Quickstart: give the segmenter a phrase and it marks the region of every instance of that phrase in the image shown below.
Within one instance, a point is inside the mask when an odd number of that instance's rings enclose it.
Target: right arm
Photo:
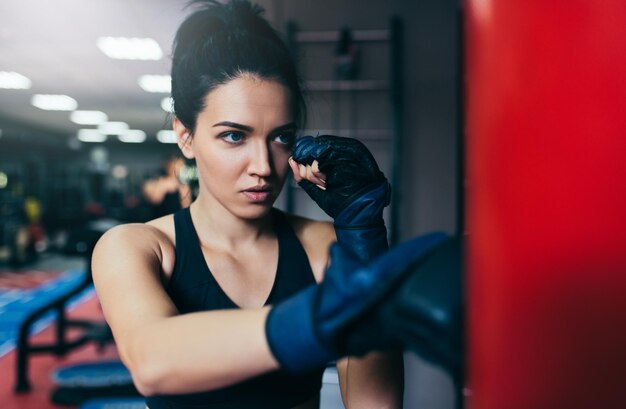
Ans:
[[[189,393],[220,388],[278,368],[278,364],[271,353],[265,335],[265,322],[269,309],[209,311],[180,315],[164,289],[162,279],[164,267],[173,262],[171,245],[167,246],[167,238],[154,227],[138,224],[120,226],[109,231],[99,241],[94,251],[92,263],[94,281],[105,317],[111,328],[122,360],[129,369],[139,391],[144,395]]]

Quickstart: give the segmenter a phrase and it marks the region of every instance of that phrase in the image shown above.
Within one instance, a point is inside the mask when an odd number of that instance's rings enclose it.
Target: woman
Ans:
[[[274,336],[287,322],[296,325],[298,320],[281,321],[283,314],[266,323],[273,306],[323,280],[328,262],[328,247],[337,238],[332,224],[286,215],[272,208],[291,169],[306,188],[325,192],[326,177],[311,150],[300,150],[300,164],[291,157],[297,126],[301,125],[304,110],[295,67],[287,48],[260,14],[260,9],[244,1],[232,1],[225,5],[208,0],[183,22],[176,35],[172,69],[173,125],[183,156],[195,160],[199,174],[199,195],[189,208],[142,224],[122,225],[111,230],[100,239],[93,256],[94,279],[105,316],[113,331],[121,357],[151,409],[167,408],[318,407],[324,357],[312,364],[293,365],[291,369],[307,369],[295,374],[285,369],[291,347],[278,345],[289,337]],[[361,358],[346,358],[337,362],[342,398],[347,407],[401,407],[403,389],[402,358],[398,353],[374,353]]]

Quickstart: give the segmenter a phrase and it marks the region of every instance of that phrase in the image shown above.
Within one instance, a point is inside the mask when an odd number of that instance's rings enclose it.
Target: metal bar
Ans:
[[[68,300],[81,292],[92,282],[90,274],[87,274],[85,278],[77,287],[55,300],[46,305],[40,307],[31,313],[20,326],[17,344],[16,377],[16,381],[15,392],[26,392],[30,390],[30,383],[28,379],[28,362],[32,349],[29,344],[29,338],[31,329],[34,323],[44,314],[49,311],[58,308],[62,308]],[[58,351],[58,343],[50,345]]]
[[[402,164],[401,165],[402,151],[402,138],[404,134],[403,123],[403,111],[404,107],[403,94],[403,64],[404,64],[402,51],[403,47],[403,30],[402,21],[397,17],[393,17],[390,22],[391,26],[391,51],[390,60],[391,84],[392,128],[393,132],[392,145],[392,158],[391,183],[394,188],[392,190],[392,198],[390,208],[390,245],[397,244],[399,237],[399,205],[401,200],[400,191]]]
[[[295,34],[294,41],[298,43],[333,43],[338,41],[340,32],[336,30],[316,30],[314,31],[300,31]],[[355,30],[351,31],[353,40],[359,42],[384,42],[389,41],[391,34],[389,30],[381,29],[376,30]]]
[[[66,351],[66,341],[65,337],[66,325],[65,307],[65,303],[59,303],[56,308],[57,310],[56,338],[55,353],[59,356],[64,355]],[[30,350],[33,351],[33,347],[31,346]]]
[[[465,15],[463,7],[463,1],[458,4],[457,21],[457,69],[456,73],[457,97],[457,112],[458,118],[456,122],[457,128],[457,148],[456,152],[457,174],[457,203],[456,234],[463,239],[465,231],[465,139],[464,131],[465,127],[465,93],[464,80],[465,66],[464,27],[465,29],[464,19]],[[455,391],[455,409],[464,409],[465,405],[464,386],[467,368],[464,358],[462,364],[456,373],[452,374],[452,378]],[[465,357],[465,347],[462,356]]]
[[[29,348],[29,354],[32,354],[48,352],[57,352],[57,345],[53,344],[42,344],[40,345],[31,345]],[[89,335],[84,335],[79,338],[75,340],[63,342],[67,351],[71,350],[88,342],[93,341]]]
[[[356,81],[342,80],[337,81],[329,80],[312,80],[308,81],[305,81],[304,86],[307,91],[388,91],[390,87],[389,83],[387,81],[375,80],[354,80]]]
[[[457,111],[458,119],[456,122],[457,127],[456,134],[457,138],[456,161],[457,166],[456,179],[457,177],[456,190],[457,197],[456,204],[456,234],[463,235],[465,230],[465,149],[464,128],[465,120],[464,103],[465,99],[464,78],[464,60],[465,56],[464,49],[464,17],[462,5],[460,5],[458,10],[457,23],[457,68],[456,77],[457,99]]]
[[[335,135],[355,138],[360,140],[371,141],[390,141],[393,136],[393,131],[390,129],[316,129],[313,128],[309,129],[302,129],[302,135]]]
[[[293,56],[297,56],[299,51],[295,40],[298,31],[296,23],[293,21],[288,21],[286,25],[286,44]],[[295,201],[294,192],[291,186],[297,186],[290,171],[286,183],[287,189],[285,189],[285,211],[288,213],[294,213],[295,207]],[[306,122],[306,113],[300,117]],[[305,123],[298,125],[304,127]]]

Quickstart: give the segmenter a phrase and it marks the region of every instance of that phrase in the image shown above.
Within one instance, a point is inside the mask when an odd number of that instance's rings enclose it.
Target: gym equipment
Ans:
[[[469,303],[468,330],[468,407],[486,409],[570,408],[624,408],[626,397],[625,377],[626,367],[626,175],[626,116],[623,109],[626,98],[626,4],[623,0],[577,1],[507,0],[509,1],[466,1],[466,50],[468,186],[467,206]]]
[[[114,360],[112,361],[105,361],[76,364],[61,367],[54,371],[51,377],[55,385],[67,387],[97,387],[132,383],[132,378],[130,373],[120,360]]]
[[[131,374],[125,366],[118,360],[111,361],[90,362],[65,366],[58,369],[51,375],[53,383],[57,386],[51,395],[51,399],[54,403],[62,405],[78,405],[94,399],[113,398],[135,398],[140,396],[133,383]]]
[[[107,230],[117,223],[108,220],[104,222],[97,222],[90,225],[94,232],[88,236],[92,239],[85,243],[87,247],[84,253],[86,258],[86,273],[83,279],[74,286],[57,295],[48,303],[39,307],[28,315],[20,327],[17,345],[16,374],[16,384],[14,389],[16,393],[28,392],[31,388],[28,376],[28,362],[31,354],[52,353],[61,357],[71,350],[90,342],[95,342],[101,347],[114,340],[109,327],[104,321],[98,322],[83,320],[69,319],[65,316],[68,302],[94,284],[91,274],[91,252],[98,238]],[[33,326],[36,322],[51,311],[56,312],[56,338],[54,342],[49,344],[43,344],[31,345],[29,341]],[[74,339],[68,341],[66,332],[69,328],[80,328],[83,332]]]
[[[95,399],[109,399],[136,398],[141,396],[132,383],[123,385],[117,385],[98,387],[60,387],[55,389],[52,393],[50,398],[53,403],[59,405],[77,406]]]

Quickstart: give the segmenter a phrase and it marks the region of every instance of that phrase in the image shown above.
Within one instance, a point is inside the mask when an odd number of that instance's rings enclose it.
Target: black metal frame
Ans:
[[[31,386],[28,375],[29,369],[29,359],[34,354],[51,353],[57,356],[63,356],[70,351],[91,341],[97,342],[101,348],[107,343],[112,341],[112,335],[108,326],[105,322],[70,319],[66,317],[66,309],[68,302],[93,284],[90,266],[91,262],[91,251],[87,259],[87,273],[83,281],[70,291],[58,297],[49,303],[32,312],[20,326],[16,352],[17,356],[16,363],[16,382],[14,390],[17,394],[31,391]],[[34,324],[49,311],[56,311],[56,334],[54,343],[44,344],[31,344],[29,338]],[[72,328],[83,328],[83,333],[75,339],[68,341],[66,332]]]

